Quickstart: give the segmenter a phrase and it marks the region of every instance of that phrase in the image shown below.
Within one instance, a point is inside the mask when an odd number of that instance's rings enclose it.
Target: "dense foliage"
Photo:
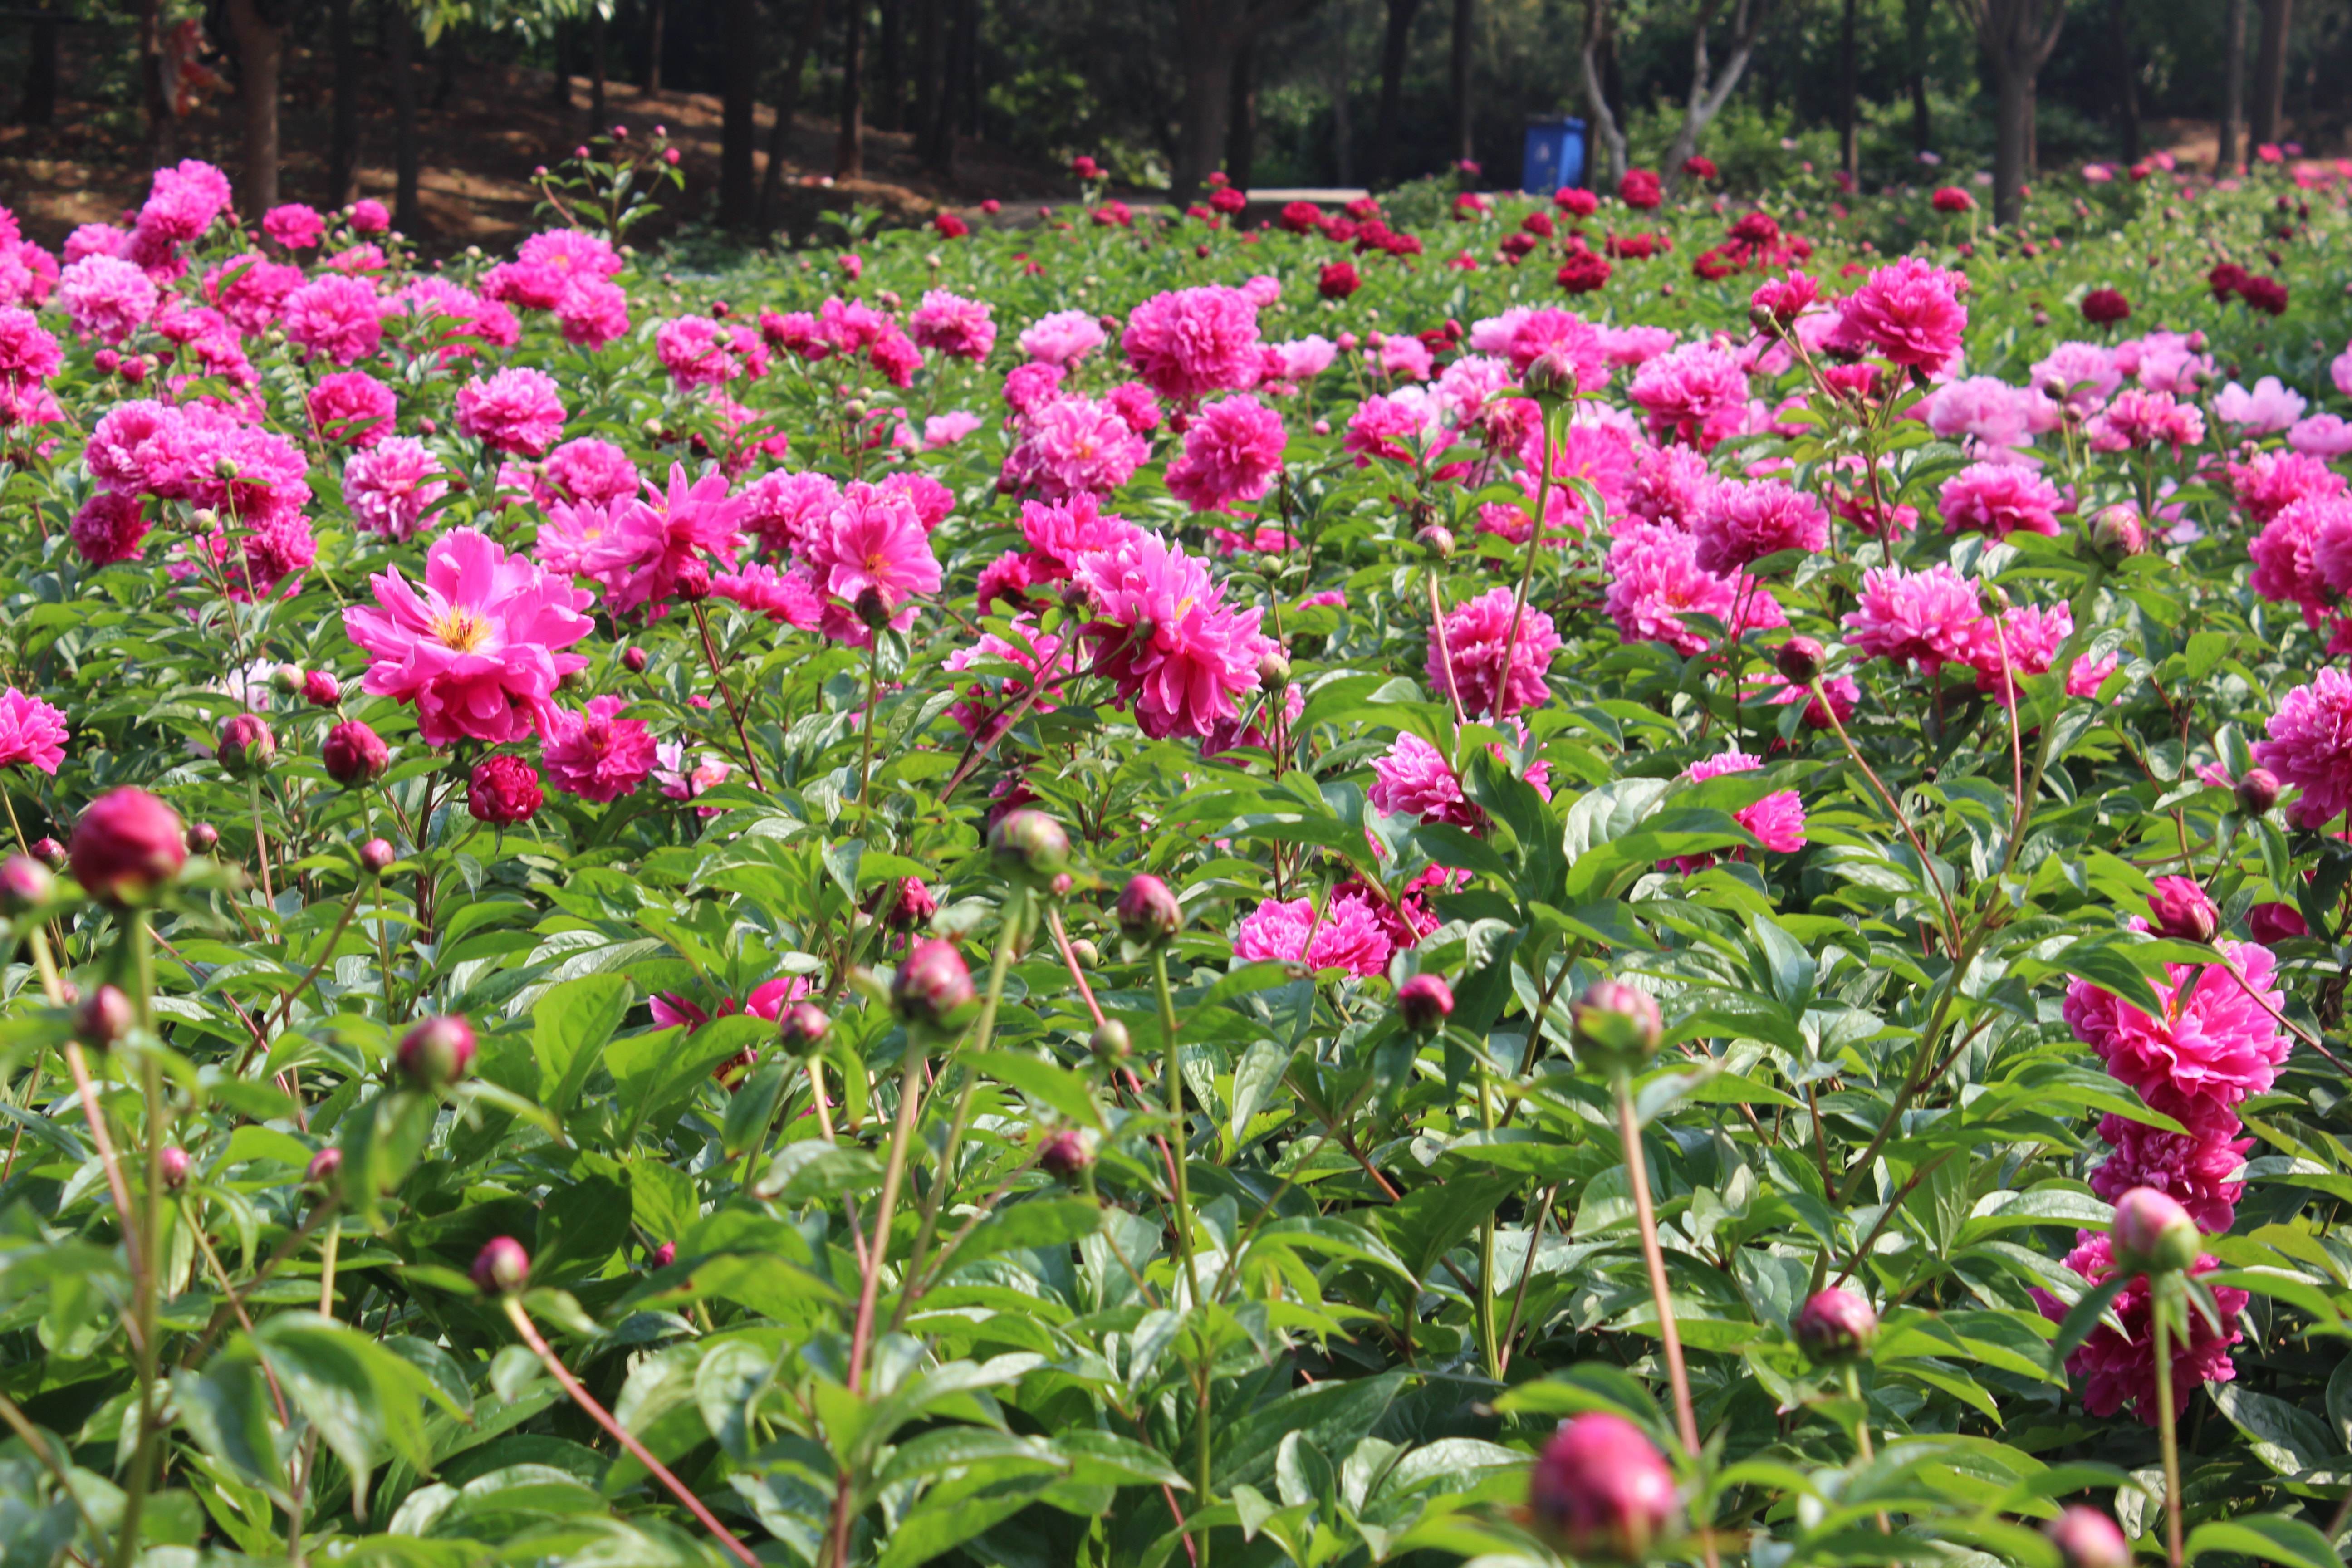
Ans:
[[[2352,781],[2348,454],[2342,180],[2045,182],[2021,230],[1993,235],[1963,188],[1845,208],[1790,194],[1765,209],[1422,194],[1413,211],[1140,218],[1108,203],[685,279],[575,227],[493,261],[413,265],[371,206],[237,229],[215,172],[167,169],[132,226],[0,249],[7,518],[0,558],[0,774],[20,853],[0,873],[10,948],[0,1014],[0,1548],[8,1562],[1122,1563],[2124,1561],[2113,1527],[2174,1560],[2336,1563],[2352,1452],[2342,1004]],[[550,188],[584,223],[625,213],[611,158]]]

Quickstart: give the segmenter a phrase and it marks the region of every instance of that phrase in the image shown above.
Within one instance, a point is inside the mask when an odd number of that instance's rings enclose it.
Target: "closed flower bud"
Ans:
[[[69,857],[66,847],[53,837],[46,836],[34,841],[29,847],[31,856],[52,871],[60,870],[66,867]]]
[[[1420,529],[1415,535],[1416,542],[1439,560],[1450,559],[1455,548],[1455,539],[1450,529],[1433,522]]]
[[[1081,969],[1093,969],[1100,966],[1100,952],[1092,941],[1079,937],[1070,942],[1070,956]]]
[[[830,1028],[829,1016],[814,1003],[799,1002],[788,1005],[780,1016],[778,1022],[778,1037],[787,1050],[803,1054],[811,1052],[824,1041]]]
[[[652,1250],[648,1256],[648,1266],[655,1269],[666,1268],[676,1261],[677,1247],[675,1241],[665,1241]]]
[[[49,868],[27,855],[15,855],[0,865],[0,915],[10,917],[21,915],[46,903],[54,895],[55,877]]]
[[[648,657],[641,647],[632,646],[623,650],[622,664],[631,673],[641,673],[647,668]]]
[[[219,728],[215,753],[224,771],[233,777],[246,777],[267,770],[275,761],[278,749],[276,738],[267,722],[256,714],[248,712],[233,715]]]
[[[169,1192],[179,1192],[186,1186],[192,1172],[192,1161],[185,1149],[176,1145],[168,1145],[157,1152],[157,1168],[163,1188]]]
[[[1420,973],[1408,978],[1399,988],[1397,997],[1399,1011],[1407,1028],[1420,1034],[1430,1034],[1442,1027],[1454,1009],[1454,998],[1447,983],[1436,974]]]
[[[186,839],[189,849],[194,853],[209,855],[219,847],[220,837],[217,828],[208,822],[197,822],[187,827]]]
[[[119,1042],[132,1028],[135,1020],[133,1005],[126,994],[114,984],[100,984],[76,1007],[73,1021],[75,1038],[92,1049],[107,1049]]]
[[[125,904],[142,901],[176,876],[185,865],[188,850],[184,828],[179,816],[157,796],[128,785],[110,792],[88,806],[75,826],[68,853],[74,876],[87,892],[104,903]]]
[[[1775,667],[1783,679],[1792,686],[1808,687],[1822,674],[1826,659],[1825,650],[1820,641],[1808,637],[1790,637],[1775,652]]]
[[[1090,1132],[1081,1129],[1065,1129],[1055,1133],[1047,1140],[1039,1153],[1039,1166],[1055,1178],[1067,1180],[1090,1166],[1094,1159],[1094,1139]]]
[[[1096,1026],[1089,1038],[1089,1048],[1097,1058],[1107,1065],[1117,1066],[1128,1060],[1132,1055],[1131,1035],[1126,1026],[1118,1020],[1107,1018]]]
[[[527,1282],[531,1260],[522,1244],[509,1237],[494,1237],[481,1248],[469,1272],[472,1282],[486,1294],[509,1295],[520,1291]]]
[[[1058,822],[1043,811],[1023,806],[1009,813],[990,831],[990,849],[996,867],[1009,879],[1033,888],[1045,887],[1066,869],[1070,845],[1066,832]]]
[[[1578,393],[1579,374],[1575,362],[1566,353],[1554,349],[1539,353],[1521,375],[1522,387],[1541,404],[1550,405],[1573,398]]]
[[[1610,1070],[1636,1068],[1656,1055],[1663,1039],[1663,1024],[1656,1001],[1648,994],[1621,981],[1606,978],[1593,983],[1571,1006],[1572,1032],[1577,1054],[1582,1062]]]
[[[383,837],[374,837],[364,842],[358,850],[359,861],[363,869],[373,875],[380,876],[396,861],[398,856],[393,846]]]
[[[2196,1262],[2203,1237],[2184,1207],[2169,1195],[2148,1187],[2136,1187],[2125,1193],[2116,1202],[2110,1237],[2112,1251],[2117,1268],[2127,1274],[2159,1274],[2185,1270]]]
[[[325,1193],[339,1186],[343,1158],[342,1151],[338,1147],[330,1146],[318,1151],[309,1162],[304,1177],[305,1185]]]
[[[479,821],[501,827],[530,820],[545,800],[537,771],[520,758],[506,754],[493,755],[477,765],[470,775],[467,803],[468,813]]]
[[[1618,1415],[1596,1412],[1565,1420],[1537,1459],[1529,1481],[1529,1508],[1538,1525],[1570,1556],[1634,1563],[1644,1560],[1653,1543],[1665,1534],[1677,1503],[1673,1475],[1654,1444],[1638,1426]]]
[[[1116,917],[1128,940],[1143,946],[1157,946],[1171,939],[1182,925],[1182,910],[1175,895],[1162,879],[1148,874],[1139,874],[1129,879],[1116,903]]]
[[[1261,656],[1257,667],[1260,689],[1271,692],[1281,692],[1290,684],[1292,672],[1289,658],[1279,649],[1274,649]]]
[[[330,672],[315,669],[306,673],[301,691],[306,700],[315,707],[334,708],[341,700],[341,694],[339,679]]]
[[[289,663],[280,663],[272,670],[271,684],[279,694],[289,696],[296,695],[303,689],[306,679],[305,672],[298,666]]]
[[[2091,524],[2090,540],[2094,551],[2101,560],[2112,564],[2146,552],[2148,543],[2147,529],[2138,513],[2130,506],[2119,503],[2104,508]]]
[[[861,624],[870,630],[879,631],[887,626],[892,616],[889,604],[878,589],[870,586],[860,591],[853,603],[853,608]]]
[[[2047,1536],[2059,1552],[2064,1568],[2130,1568],[2133,1557],[2129,1544],[2119,1528],[2107,1515],[2094,1508],[2077,1505],[2068,1507],[2046,1527]]]
[[[388,745],[365,723],[350,720],[331,729],[321,746],[321,763],[331,778],[346,787],[367,784],[381,776],[390,763]]]
[[[1878,1331],[1878,1314],[1859,1293],[1842,1288],[1832,1288],[1814,1294],[1804,1305],[1794,1322],[1793,1334],[1800,1347],[1810,1359],[1819,1364],[1838,1365],[1859,1360],[1866,1356]]]
[[[952,942],[929,938],[916,944],[896,972],[892,987],[893,1006],[901,1019],[911,1026],[940,1026],[975,999],[975,989],[966,963]]]
[[[395,1058],[401,1074],[415,1088],[429,1091],[443,1089],[467,1078],[476,1053],[476,1037],[467,1021],[461,1016],[444,1015],[427,1017],[411,1027],[399,1042]]]
[[[689,557],[678,565],[676,574],[676,592],[680,598],[690,603],[707,599],[711,594],[711,578],[708,565],[698,558]]]
[[[2280,781],[2269,770],[2258,767],[2250,770],[2236,783],[2235,793],[2240,808],[2250,816],[2261,816],[2266,815],[2275,806],[2281,792]]]
[[[2210,898],[2191,879],[2178,877],[2157,878],[2149,905],[2151,921],[2158,934],[2186,942],[2211,942],[2219,928],[2219,911]]]

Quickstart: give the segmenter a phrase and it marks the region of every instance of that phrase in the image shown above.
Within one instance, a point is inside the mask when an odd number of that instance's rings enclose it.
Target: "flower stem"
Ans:
[[[1164,946],[1153,948],[1154,978],[1163,1039],[1163,1073],[1167,1107],[1173,1128],[1174,1208],[1171,1220],[1192,1312],[1204,1309],[1192,1230],[1192,1217],[1187,1170],[1190,1139],[1185,1114],[1177,1022]],[[1212,1506],[1212,1368],[1202,1334],[1203,1352],[1194,1367],[1196,1445],[1196,1513]],[[1199,1539],[1198,1563],[1204,1568],[1209,1558],[1209,1534],[1204,1529]]]
[[[2171,1361],[2167,1343],[2167,1329],[2179,1293],[2179,1277],[2173,1274],[2150,1277],[2152,1346],[2158,1405],[2158,1427],[2165,1477],[2168,1562],[2170,1568],[2184,1568],[2180,1471]]]
[[[709,627],[706,612],[701,603],[696,601],[691,606],[703,650],[733,724],[753,786],[764,792],[764,784],[740,704],[726,677]]]
[[[1497,719],[1507,717],[1512,705],[1509,699],[1512,661],[1523,616],[1542,545],[1551,487],[1557,408],[1543,411],[1542,464],[1533,511],[1527,556],[1514,598],[1513,607],[1488,710]]]

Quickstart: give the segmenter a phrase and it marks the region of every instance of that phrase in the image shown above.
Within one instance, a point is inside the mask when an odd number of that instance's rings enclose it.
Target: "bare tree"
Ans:
[[[2274,144],[2284,140],[2284,96],[2292,16],[2292,0],[2261,0],[2261,18],[2255,66],[2251,139],[2256,144]]]
[[[838,129],[834,164],[835,177],[842,179],[859,178],[864,174],[864,40],[866,0],[850,0],[844,13],[844,37]]]
[[[1454,119],[1454,156],[1466,162],[1474,157],[1474,119],[1471,91],[1471,68],[1475,37],[1475,0],[1454,0],[1450,60],[1450,92]]]
[[[2224,17],[2224,95],[2223,112],[2217,137],[2217,174],[2226,174],[2242,163],[2245,154],[2240,140],[2244,122],[2243,81],[2245,0],[2226,0]]]
[[[359,72],[351,0],[330,0],[328,15],[332,93],[324,204],[329,210],[339,209],[352,199],[359,148]]]
[[[1701,0],[1694,16],[1693,76],[1683,119],[1666,155],[1666,176],[1670,184],[1679,184],[1683,164],[1696,152],[1703,132],[1720,112],[1743,77],[1772,7],[1772,0],[1731,0],[1728,20],[1729,44],[1719,66],[1713,62],[1710,50],[1714,26],[1723,18],[1727,0]]]
[[[720,23],[726,47],[722,73],[722,113],[719,222],[730,228],[750,228],[757,220],[757,189],[755,178],[757,82],[761,58],[758,0],[724,0]]]
[[[395,182],[394,225],[412,238],[421,234],[423,226],[419,191],[419,153],[416,120],[417,101],[413,59],[415,22],[404,0],[386,0],[380,15],[394,105]]]
[[[228,0],[226,15],[237,54],[239,95],[243,123],[243,176],[237,188],[247,217],[257,220],[278,203],[280,151],[279,101],[284,47],[284,23],[266,10],[266,0]]]
[[[803,0],[799,25],[780,79],[757,210],[757,225],[763,230],[773,229],[779,219],[779,202],[790,139],[793,127],[803,77],[824,25],[825,0]]]
[[[2066,0],[1951,0],[1956,11],[1973,29],[1995,77],[1998,89],[1994,180],[1994,220],[2004,226],[2017,221],[2032,152],[2035,89],[2038,74],[2054,48],[2065,16]]]
[[[1379,109],[1368,173],[1370,183],[1379,184],[1391,177],[1401,104],[1402,79],[1408,62],[1412,26],[1423,0],[1387,0],[1381,57]]]
[[[1595,143],[1610,156],[1606,179],[1612,184],[1622,177],[1628,165],[1627,140],[1610,105],[1601,58],[1609,44],[1612,0],[1587,0],[1581,45],[1580,66],[1588,114]],[[1588,153],[1588,165],[1596,161]]]
[[[1176,0],[1180,59],[1184,90],[1172,171],[1172,197],[1180,205],[1190,202],[1227,146],[1234,60],[1239,51],[1270,27],[1308,10],[1316,0]]]

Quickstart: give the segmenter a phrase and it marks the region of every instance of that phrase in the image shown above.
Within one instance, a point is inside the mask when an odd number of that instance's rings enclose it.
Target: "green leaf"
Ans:
[[[2291,1568],[2343,1568],[2343,1563],[2326,1537],[2316,1528],[2301,1520],[2284,1515],[2260,1514],[2200,1524],[2184,1542],[2185,1554],[2192,1563],[2209,1553],[2236,1553]]]
[[[1068,1247],[1101,1228],[1102,1210],[1095,1201],[1076,1196],[1038,1198],[1002,1207],[977,1225],[960,1245],[939,1261],[931,1278],[945,1280],[958,1269],[1012,1250]]]
[[[634,999],[634,986],[625,976],[608,973],[588,974],[546,990],[533,1007],[531,1047],[540,1069],[539,1099],[547,1108],[561,1116],[570,1113]]]
[[[1223,1417],[1213,1457],[1212,1485],[1221,1493],[1238,1483],[1257,1483],[1272,1474],[1277,1451],[1285,1436],[1297,1431],[1301,1440],[1326,1451],[1344,1450],[1376,1426],[1407,1382],[1408,1373],[1393,1371],[1360,1380],[1328,1382],[1283,1394],[1267,1404],[1231,1420]]]
[[[2254,1455],[2276,1472],[2286,1475],[2324,1468],[2341,1469],[2352,1465],[2320,1417],[2285,1401],[2231,1383],[2214,1384],[2210,1391],[2215,1404],[2245,1436]]]

